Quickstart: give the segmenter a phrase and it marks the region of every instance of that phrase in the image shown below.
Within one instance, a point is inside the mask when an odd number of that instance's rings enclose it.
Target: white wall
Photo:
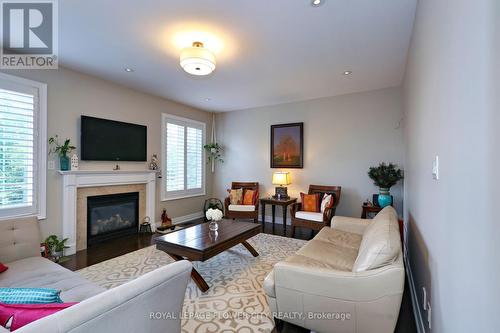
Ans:
[[[289,190],[290,195],[297,197],[301,191],[306,192],[309,184],[332,185],[342,185],[341,201],[336,215],[360,216],[362,202],[378,191],[367,175],[368,168],[382,161],[395,162],[402,166],[403,158],[403,133],[400,124],[402,116],[401,93],[399,87],[381,90],[313,100],[218,114],[217,119],[217,127],[218,139],[225,149],[224,154],[225,163],[217,166],[214,182],[214,194],[218,197],[225,197],[232,181],[258,181],[261,185],[261,196],[273,194],[272,174],[276,169],[270,169],[270,126],[274,124],[300,122],[304,122],[304,169],[290,169],[292,180]],[[401,185],[396,185],[392,190],[397,207],[401,208]]]
[[[499,7],[493,8],[494,0],[452,1],[419,0],[404,86],[406,154],[405,205],[409,232],[407,244],[411,271],[415,281],[419,306],[426,332],[498,332],[500,328],[500,297],[499,272],[500,234],[498,216],[492,212],[498,204],[499,169],[498,146],[498,108],[493,108],[493,93],[498,97],[498,62],[494,65],[500,54],[493,55],[493,40],[494,22],[499,20]],[[432,330],[427,323],[427,313],[422,306],[422,286],[427,288],[432,310]],[[440,157],[440,180],[434,181],[431,174],[432,162],[435,155]]]
[[[158,97],[139,92],[101,79],[64,68],[57,70],[12,70],[5,73],[23,77],[48,84],[48,137],[58,134],[62,138],[69,138],[79,146],[80,135],[79,124],[81,115],[86,115],[146,125],[148,129],[148,161],[153,152],[161,156],[161,113],[165,112],[201,121],[207,123],[207,138],[210,138],[211,118],[211,113],[205,112]],[[61,177],[55,170],[47,170],[47,219],[41,222],[43,235],[54,234],[60,235],[62,231],[61,214]],[[212,189],[212,178],[211,173],[207,172],[207,196],[164,202],[159,201],[160,179],[157,183],[157,212],[155,218],[156,222],[160,220],[161,208],[166,208],[171,217],[178,217],[201,212],[205,198],[210,196]],[[115,162],[88,162],[82,161],[80,165],[81,169],[106,170],[111,170]],[[124,162],[120,163],[122,170],[135,170],[146,169],[148,163],[142,162]]]

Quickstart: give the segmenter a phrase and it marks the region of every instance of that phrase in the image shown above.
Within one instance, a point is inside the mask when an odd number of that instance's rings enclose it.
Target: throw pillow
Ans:
[[[325,210],[333,207],[335,200],[334,201],[334,196],[330,194],[324,194],[323,198],[321,202],[321,213],[324,213]]]
[[[8,304],[35,304],[58,303],[63,303],[59,296],[61,291],[60,290],[41,288],[0,288],[0,302]]]
[[[1,263],[0,264],[0,273],[1,273],[5,272],[8,268],[8,267]]]
[[[41,304],[4,304],[0,303],[0,325],[5,327],[11,318],[10,330],[14,331],[32,322],[53,314],[57,312],[65,309],[77,303],[63,303]]]
[[[300,195],[301,195],[302,207],[302,211],[311,212],[320,212],[320,197],[319,193],[313,194],[306,194],[301,192]]]
[[[243,190],[242,188],[238,189],[232,189],[228,190],[229,194],[230,202],[231,205],[241,205],[242,202]]]
[[[243,205],[255,205],[257,191],[248,189],[245,189],[243,193]]]

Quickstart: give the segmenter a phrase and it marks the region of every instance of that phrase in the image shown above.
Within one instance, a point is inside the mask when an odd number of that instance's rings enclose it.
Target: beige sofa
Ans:
[[[191,262],[181,261],[165,266],[144,275],[130,282],[109,290],[104,289],[84,279],[76,273],[69,270],[40,256],[40,235],[37,218],[32,217],[20,219],[0,221],[0,261],[8,266],[8,270],[0,274],[0,287],[34,287],[61,289],[61,299],[65,302],[81,302],[76,305],[27,325],[16,331],[20,333],[99,332],[180,332],[180,319],[178,315],[181,311],[185,293],[192,267]],[[150,319],[152,312],[170,313],[178,317],[173,319],[171,315],[165,319]],[[0,333],[9,332],[0,326]]]
[[[341,333],[386,333],[393,332],[398,318],[404,287],[404,268],[397,214],[392,207],[386,207],[372,220],[338,217],[333,217],[331,227],[325,227],[310,241],[293,256],[283,262],[277,263],[264,282],[264,287],[271,310],[277,321],[282,320],[322,333],[330,332]]]

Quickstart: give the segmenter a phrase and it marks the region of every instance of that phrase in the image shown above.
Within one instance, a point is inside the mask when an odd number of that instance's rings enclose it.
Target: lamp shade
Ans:
[[[290,173],[288,172],[274,172],[273,175],[272,183],[275,185],[280,185],[282,186],[291,184],[290,175]]]
[[[180,64],[183,69],[190,74],[195,75],[207,75],[214,71],[216,66],[216,62],[214,54],[209,50],[203,47],[203,44],[200,42],[194,42],[192,47],[188,47],[182,50],[180,57]]]

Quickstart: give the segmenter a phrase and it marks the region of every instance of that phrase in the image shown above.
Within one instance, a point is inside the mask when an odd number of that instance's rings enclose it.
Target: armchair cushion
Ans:
[[[295,218],[319,222],[323,222],[323,213],[317,212],[298,211],[298,212],[295,213]]]
[[[241,188],[239,189],[228,189],[229,195],[230,204],[233,205],[241,205],[243,201],[242,199],[243,197],[243,189]]]
[[[358,257],[353,268],[353,272],[359,272],[378,268],[391,263],[396,260],[401,250],[401,243],[400,238],[397,213],[393,207],[389,206],[380,211],[377,215],[366,228],[363,234],[363,238],[360,245]]]
[[[256,199],[258,196],[258,191],[254,190],[246,189],[244,189],[243,194],[243,205],[254,205],[254,207],[256,203]]]
[[[253,205],[234,205],[232,204],[228,206],[228,209],[231,211],[248,212],[256,211],[255,210],[255,206]]]
[[[334,195],[325,193],[322,198],[320,210],[322,214],[325,210],[333,207],[335,200]]]
[[[310,212],[320,212],[320,205],[321,205],[319,193],[310,194],[306,194],[301,192],[300,194],[302,203],[302,207],[303,211]]]

